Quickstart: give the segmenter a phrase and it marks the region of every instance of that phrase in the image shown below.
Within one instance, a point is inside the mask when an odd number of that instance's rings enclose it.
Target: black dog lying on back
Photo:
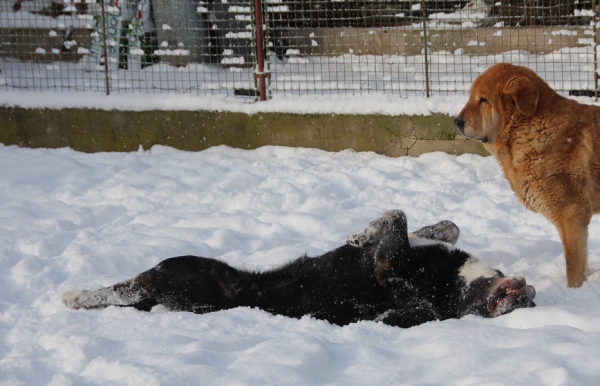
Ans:
[[[236,269],[216,259],[191,256],[171,258],[129,280],[102,289],[85,291],[69,291],[63,295],[63,302],[72,309],[118,306],[130,306],[147,311],[158,304],[174,311],[189,311],[201,314],[243,306],[259,308],[268,312],[297,318],[308,315],[340,325],[366,320],[381,321],[392,326],[409,327],[430,321],[461,317],[468,314],[495,317],[521,307],[534,307],[535,288],[526,284],[523,278],[507,277],[453,246],[458,238],[459,230],[452,222],[444,221],[408,234],[406,216],[401,210],[392,210],[372,222],[363,230],[348,236],[347,244],[318,257],[302,257],[277,269],[265,272],[249,272]]]

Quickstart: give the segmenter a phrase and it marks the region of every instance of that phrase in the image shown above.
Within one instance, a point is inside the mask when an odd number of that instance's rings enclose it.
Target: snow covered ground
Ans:
[[[561,243],[552,225],[540,215],[525,211],[516,200],[493,157],[432,153],[418,157],[389,158],[372,153],[340,152],[271,147],[249,151],[218,147],[194,154],[157,146],[146,152],[82,154],[68,149],[49,150],[0,147],[0,385],[191,385],[374,384],[598,385],[600,370],[600,217],[592,220],[589,245],[590,277],[582,289],[567,289]],[[130,277],[173,255],[194,254],[215,257],[238,267],[265,270],[303,254],[316,255],[343,244],[346,235],[392,207],[405,209],[411,230],[447,218],[457,223],[463,230],[458,245],[508,274],[524,276],[538,290],[537,309],[522,309],[493,320],[474,317],[430,323],[404,330],[369,321],[341,327],[307,317],[298,320],[272,315],[256,309],[237,309],[205,315],[186,313],[145,313],[122,307],[83,312],[66,309],[59,297],[65,290],[100,287]]]

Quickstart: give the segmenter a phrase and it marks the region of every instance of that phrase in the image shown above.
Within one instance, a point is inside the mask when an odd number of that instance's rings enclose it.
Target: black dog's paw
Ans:
[[[62,296],[62,300],[65,305],[70,308],[75,309],[79,309],[83,307],[82,299],[83,295],[83,291],[80,291],[73,290],[65,292]]]
[[[426,226],[412,233],[419,238],[423,238],[445,242],[450,244],[455,245],[460,235],[460,230],[457,225],[452,222],[448,220],[443,220],[436,224],[432,225]]]
[[[348,235],[346,240],[347,244],[360,248],[375,244],[380,240],[382,228],[384,224],[400,217],[404,216],[404,211],[396,209],[387,211],[378,219],[371,222],[363,229]]]

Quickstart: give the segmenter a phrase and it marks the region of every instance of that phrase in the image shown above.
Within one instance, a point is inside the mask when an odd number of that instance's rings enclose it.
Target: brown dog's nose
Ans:
[[[463,128],[464,130],[465,121],[462,117],[458,117],[454,119],[454,122],[460,131],[462,132]]]

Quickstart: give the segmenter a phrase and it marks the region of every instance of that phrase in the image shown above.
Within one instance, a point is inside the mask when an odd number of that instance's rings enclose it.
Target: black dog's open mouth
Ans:
[[[525,279],[521,277],[504,277],[499,283],[489,299],[489,309],[492,317],[496,317],[500,315],[505,314],[517,308],[534,307],[533,299],[535,298],[536,292],[533,286],[527,285]]]

